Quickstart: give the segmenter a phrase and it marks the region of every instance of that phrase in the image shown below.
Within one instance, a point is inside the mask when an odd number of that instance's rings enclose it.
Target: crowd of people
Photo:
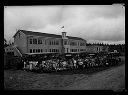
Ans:
[[[101,67],[113,65],[117,64],[120,61],[119,58],[111,56],[111,57],[107,55],[101,56],[93,54],[88,55],[84,56],[76,55],[74,56],[70,54],[67,55],[63,56],[59,56],[53,55],[52,57],[48,56],[44,55],[46,56],[40,56],[40,57],[38,56],[26,58],[27,59],[23,61],[24,65],[23,69],[25,70],[29,70],[33,71],[31,70],[46,71],[53,71],[68,70],[83,69],[95,67]]]

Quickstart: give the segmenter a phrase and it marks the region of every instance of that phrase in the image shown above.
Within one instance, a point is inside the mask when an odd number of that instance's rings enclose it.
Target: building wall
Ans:
[[[72,49],[77,49],[76,52],[76,53],[85,52],[86,50],[86,42],[82,40],[76,40],[70,39],[69,42],[71,44],[71,42],[75,42],[76,44],[77,45],[70,45],[70,52],[72,52]],[[81,44],[82,42],[83,44],[84,45]],[[73,52],[75,53],[74,50]]]
[[[30,36],[28,37],[28,40],[27,40],[28,42],[27,43],[28,43],[28,52],[27,53],[30,53],[30,49],[32,49],[33,52],[33,49],[42,49],[43,51],[42,53],[52,53],[50,52],[50,49],[58,49],[59,51],[58,53],[60,53],[61,52],[61,39],[58,38],[58,39],[57,38],[50,38],[50,37],[37,37],[37,36]],[[30,44],[30,39],[32,39],[32,43],[33,43],[33,39],[37,39],[37,41],[38,41],[38,39],[42,40],[42,44]],[[54,43],[57,41],[58,41],[59,45],[55,45]],[[37,42],[38,43],[38,42]],[[51,43],[50,43],[51,42]],[[52,43],[53,43],[53,44]],[[35,53],[36,53],[36,52]]]
[[[26,53],[27,51],[27,36],[22,32],[18,32],[14,38],[14,45],[17,45],[20,50],[22,53]]]
[[[103,46],[103,50],[104,52],[108,52],[109,50],[109,46]]]
[[[14,52],[13,47],[12,46],[8,46],[4,48],[5,50],[5,52]]]
[[[86,52],[91,53],[96,53],[104,51],[103,50],[103,46],[86,46]]]
[[[27,44],[28,48],[28,52],[26,53],[30,53],[31,50],[33,52],[34,49],[34,53],[39,53],[38,52],[38,51],[36,52],[36,50],[41,49],[39,50],[41,53],[62,53],[62,45],[63,45],[65,49],[65,53],[76,53],[81,52],[85,52],[86,46],[86,41],[80,40],[66,39],[63,40],[63,41],[67,41],[67,44],[66,44],[63,42],[62,44],[62,40],[61,38],[57,38],[45,37],[30,36],[26,38],[28,39],[27,40],[28,46]],[[38,43],[38,39],[42,40],[42,44],[34,44],[30,44],[30,39],[32,42],[33,43],[33,39],[37,39],[37,43]],[[78,43],[76,44],[78,45],[73,46],[69,44],[72,42]],[[75,52],[70,50],[72,49],[77,49],[77,51]],[[58,45],[54,44],[51,44],[57,42],[58,41],[59,44]],[[84,43],[84,46],[80,46],[80,43]],[[79,51],[82,49],[84,51]],[[56,49],[56,51],[52,50],[55,49]],[[67,48],[68,48],[68,52],[67,52]],[[42,52],[41,50],[42,48]]]
[[[20,50],[23,54],[26,53],[62,53],[63,47],[64,49],[64,53],[74,53],[85,52],[86,50],[86,42],[85,40],[81,40],[69,39],[66,37],[62,39],[63,38],[44,37],[42,36],[27,35],[22,32],[19,31],[19,33],[18,31],[14,38],[14,45],[17,45]],[[40,40],[43,42],[41,43],[39,42],[38,44],[38,40]],[[76,45],[72,45],[73,42],[77,44]],[[33,38],[34,40],[34,45],[33,42]],[[66,45],[65,42],[65,41],[67,41]],[[58,44],[56,43],[57,41],[58,43]],[[36,42],[37,39],[37,44]],[[32,43],[29,42],[31,41]],[[82,43],[84,44],[81,44]]]

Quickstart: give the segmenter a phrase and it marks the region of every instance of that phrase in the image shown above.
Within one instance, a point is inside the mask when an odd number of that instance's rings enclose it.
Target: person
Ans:
[[[73,58],[72,57],[74,67],[76,70],[76,67],[77,61]]]
[[[29,66],[29,70],[32,70],[32,63],[30,63]]]
[[[67,68],[66,67],[67,62],[65,61],[63,61],[62,64],[63,69]]]
[[[24,66],[23,68],[25,71],[26,67],[26,62],[24,60]]]
[[[83,63],[81,59],[78,59],[78,65],[79,63],[78,68],[83,69]]]

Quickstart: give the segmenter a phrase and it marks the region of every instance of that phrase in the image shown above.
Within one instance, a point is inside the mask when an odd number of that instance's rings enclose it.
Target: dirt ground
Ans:
[[[4,83],[5,89],[14,90],[112,90],[116,91],[121,90],[125,88],[125,64],[122,64],[122,65],[114,67],[104,70],[101,71],[96,73],[91,74],[83,73],[78,73],[78,70],[77,73],[65,73],[61,72],[55,73],[46,73],[38,74],[40,73],[29,72],[21,70],[5,70],[4,73]]]

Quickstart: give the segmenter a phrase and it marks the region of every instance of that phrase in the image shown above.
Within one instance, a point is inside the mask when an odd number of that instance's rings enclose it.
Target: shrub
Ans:
[[[20,57],[16,57],[8,55],[4,56],[4,69],[22,69],[23,64],[21,62],[21,58]]]

